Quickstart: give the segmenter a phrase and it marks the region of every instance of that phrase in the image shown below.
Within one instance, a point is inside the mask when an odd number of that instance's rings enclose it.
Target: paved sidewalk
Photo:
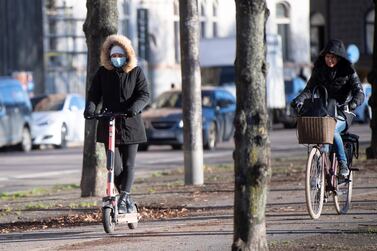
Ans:
[[[117,225],[115,233],[111,235],[104,233],[99,216],[100,198],[80,198],[79,188],[61,188],[54,191],[44,191],[21,198],[9,199],[0,199],[0,250],[174,250],[230,250],[233,233],[233,171],[231,166],[207,166],[205,185],[198,187],[182,185],[183,175],[182,170],[175,170],[164,173],[159,173],[135,182],[133,197],[139,204],[143,217],[137,229],[131,230],[125,225]],[[331,199],[326,203],[320,220],[310,220],[306,209],[303,185],[305,157],[292,159],[281,158],[272,162],[273,174],[271,181],[266,213],[267,236],[271,250],[376,250],[377,242],[377,161],[368,161],[362,156],[357,165],[363,170],[355,175],[352,207],[348,215],[337,215]],[[27,230],[22,232],[20,226],[24,226]]]

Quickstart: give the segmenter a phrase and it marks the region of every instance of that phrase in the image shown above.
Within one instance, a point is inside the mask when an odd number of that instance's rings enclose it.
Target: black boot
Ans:
[[[136,207],[134,202],[131,198],[129,194],[128,195],[126,201],[127,214],[128,213],[132,213],[136,212]]]
[[[127,192],[121,192],[118,202],[118,212],[119,214],[123,214],[127,213],[127,202],[129,195]]]

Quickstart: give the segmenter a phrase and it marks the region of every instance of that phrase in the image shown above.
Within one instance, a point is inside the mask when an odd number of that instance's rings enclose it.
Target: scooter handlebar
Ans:
[[[132,117],[124,113],[115,113],[106,111],[101,113],[100,113],[92,115],[93,116],[88,116],[87,119],[98,119],[96,120],[104,119],[108,119],[112,120],[118,117],[128,118]]]
[[[103,111],[105,112],[98,113],[91,116],[87,116],[86,119],[98,119],[96,120],[104,119],[108,119],[112,120],[116,118],[129,118],[133,117],[133,116],[126,113],[118,112],[113,112]],[[142,112],[137,113],[138,114]]]

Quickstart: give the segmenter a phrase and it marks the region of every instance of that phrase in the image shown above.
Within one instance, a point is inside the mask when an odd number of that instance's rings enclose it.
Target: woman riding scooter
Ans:
[[[148,86],[148,82],[142,70],[137,64],[136,55],[129,39],[121,35],[110,35],[106,39],[102,46],[100,60],[101,58],[101,66],[95,74],[87,95],[87,104],[84,115],[87,118],[93,117],[97,107],[102,100],[102,110],[106,109],[111,112],[116,113],[125,113],[129,118],[116,118],[116,133],[115,143],[120,155],[123,168],[119,165],[115,165],[115,184],[121,194],[118,203],[118,212],[121,214],[135,212],[134,204],[130,196],[131,189],[134,179],[134,171],[135,159],[139,143],[142,143],[147,141],[144,125],[140,113],[149,102],[150,95]],[[108,123],[105,121],[99,121],[97,131],[97,141],[108,145]]]

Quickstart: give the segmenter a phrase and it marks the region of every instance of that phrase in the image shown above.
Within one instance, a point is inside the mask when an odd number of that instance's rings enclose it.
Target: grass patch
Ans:
[[[53,192],[58,192],[72,190],[79,189],[80,187],[79,185],[75,184],[64,184],[60,185],[56,185],[53,187],[48,189],[44,188],[34,188],[30,190],[24,191],[10,192],[6,192],[0,193],[0,200],[13,200],[21,198],[36,196],[40,196],[47,195]]]
[[[80,187],[79,185],[75,184],[63,184],[59,185],[55,185],[53,188],[54,191],[63,191],[72,190],[79,189]]]
[[[177,180],[173,182],[168,182],[166,185],[168,189],[179,187],[184,185],[184,181],[182,180]]]
[[[152,174],[151,176],[156,178],[157,177],[162,177],[171,175],[172,172],[168,171],[157,171],[153,173]]]
[[[0,193],[0,200],[11,200],[33,196],[38,196],[47,194],[50,192],[46,189],[42,188],[35,188],[27,191],[23,191],[8,193],[9,192]]]
[[[6,207],[1,209],[0,210],[0,217],[3,217],[10,214],[14,214],[18,216],[22,215],[21,214],[21,212],[11,207]]]
[[[69,204],[69,208],[75,209],[78,208],[90,208],[97,207],[97,202],[93,201],[94,202],[87,202],[73,203]]]
[[[149,188],[148,191],[148,193],[155,193],[156,191],[156,189],[154,188]]]
[[[367,233],[370,234],[377,234],[377,227],[375,227],[369,226],[367,229]]]
[[[33,210],[44,209],[48,209],[52,207],[48,204],[43,203],[39,202],[40,203],[32,203],[26,204],[25,209],[28,210]]]

